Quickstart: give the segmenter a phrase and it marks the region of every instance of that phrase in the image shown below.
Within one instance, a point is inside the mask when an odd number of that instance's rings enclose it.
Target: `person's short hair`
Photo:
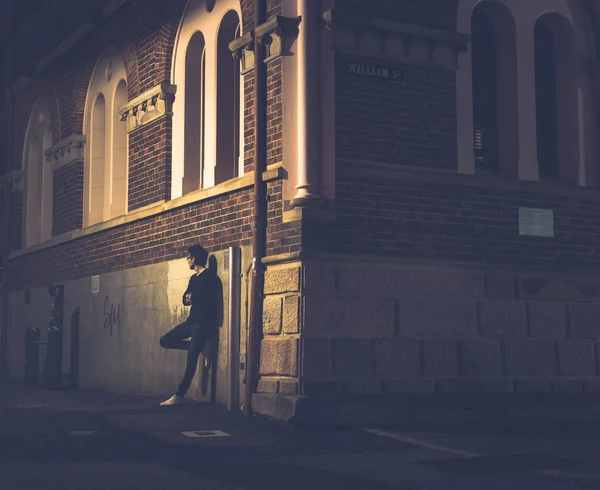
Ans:
[[[188,248],[189,255],[195,259],[195,264],[198,265],[205,266],[208,258],[209,252],[205,249],[199,244],[194,244]]]

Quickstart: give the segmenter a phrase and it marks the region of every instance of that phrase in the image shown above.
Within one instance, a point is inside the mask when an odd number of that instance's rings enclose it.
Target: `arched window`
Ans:
[[[235,11],[229,11],[223,19],[219,31],[217,43],[217,154],[215,173],[215,183],[220,183],[230,179],[236,177],[239,165],[240,143],[239,113],[240,109],[240,77],[238,60],[232,57],[228,46],[239,34],[239,17]]]
[[[482,2],[473,9],[471,24],[471,46],[474,144],[475,164],[477,168],[498,169],[509,175],[517,175],[515,170],[518,157],[518,122],[515,24],[509,11],[503,6],[495,2]]]
[[[112,160],[112,190],[110,194],[111,198],[111,217],[121,216],[127,212],[127,188],[128,172],[127,157],[128,153],[127,142],[127,131],[125,123],[121,122],[118,110],[128,102],[127,87],[125,80],[121,80],[118,85],[114,95],[113,112],[113,137]]]
[[[105,213],[104,206],[104,201],[106,177],[106,104],[103,94],[99,94],[94,102],[91,115],[91,128],[89,145],[91,154],[90,165],[91,192],[89,206],[89,225],[103,221]]]
[[[46,160],[45,151],[53,145],[53,136],[51,126],[51,119],[48,104],[45,99],[40,99],[34,106],[29,121],[26,133],[23,157],[23,168],[27,176],[26,181],[24,241],[26,248],[38,244],[52,238],[52,208],[53,178],[51,166]]]
[[[228,44],[241,34],[239,0],[222,0],[215,3],[214,8],[207,9],[204,0],[190,0],[184,13],[177,37],[173,59],[172,81],[178,88],[173,107],[173,159],[171,189],[172,199],[189,192],[222,183],[243,173],[242,148],[243,140],[240,136],[240,122],[243,102],[241,77],[238,62],[232,56]]]
[[[474,143],[476,165],[485,168],[498,168],[498,127],[497,120],[498,116],[497,77],[497,34],[492,21],[480,6],[473,11],[472,24],[472,57]]]
[[[579,135],[578,98],[576,82],[579,70],[576,61],[576,53],[572,26],[565,18],[556,14],[545,14],[539,18],[535,25],[534,33],[537,140],[537,152],[540,176],[557,177],[576,183],[578,181],[579,156]]]
[[[206,47],[204,37],[201,32],[196,32],[192,37],[188,45],[186,52],[185,77],[185,128],[185,144],[183,190],[184,194],[202,187],[202,176],[204,169],[204,150],[203,145],[204,141],[205,103],[205,87]]]
[[[105,221],[123,214],[127,211],[127,182],[128,176],[126,123],[120,120],[118,113],[119,108],[128,102],[125,65],[118,51],[111,49],[102,56],[95,68],[88,91],[84,122],[84,131],[88,138],[84,178],[84,227]]]
[[[459,172],[475,173],[477,168],[497,166],[503,173],[525,180],[538,180],[540,176],[551,176],[582,185],[592,185],[597,177],[596,162],[596,139],[597,123],[590,70],[594,57],[590,23],[579,1],[554,0],[550,2],[513,0],[459,0],[456,31],[471,34],[470,51],[459,55],[457,75],[457,125]]]

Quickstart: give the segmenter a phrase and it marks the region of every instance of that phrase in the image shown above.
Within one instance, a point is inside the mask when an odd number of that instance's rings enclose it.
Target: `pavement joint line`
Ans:
[[[486,457],[485,455],[481,454],[441,445],[410,437],[381,430],[374,429],[362,428],[363,431],[409,444],[450,454],[458,455],[469,458]],[[534,470],[533,473],[545,477],[570,479],[568,480],[587,479],[600,480],[600,474],[590,473],[586,473],[568,472],[556,470]]]

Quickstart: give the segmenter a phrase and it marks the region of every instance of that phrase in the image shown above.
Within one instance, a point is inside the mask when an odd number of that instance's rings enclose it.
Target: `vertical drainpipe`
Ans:
[[[10,217],[10,204],[11,186],[9,181],[7,180],[2,188],[3,193],[2,198],[4,217],[2,234],[4,238],[2,245],[2,249],[4,269],[2,301],[2,317],[0,321],[0,380],[6,380],[8,363],[7,360],[8,350],[7,346],[8,334],[8,283],[7,279],[8,273],[8,267],[9,235],[9,229],[8,224]]]
[[[264,278],[262,260],[266,253],[266,191],[262,176],[263,172],[266,168],[265,115],[266,110],[265,79],[264,46],[255,36],[254,46],[255,68],[254,91],[254,197],[253,210],[253,238],[252,243],[253,261],[251,297],[251,316],[249,330],[245,392],[244,403],[244,412],[247,416],[252,414],[252,395],[255,390],[258,377],[259,349],[260,335],[262,328],[262,309]],[[255,0],[255,8],[254,31],[267,20],[267,7],[266,0]]]

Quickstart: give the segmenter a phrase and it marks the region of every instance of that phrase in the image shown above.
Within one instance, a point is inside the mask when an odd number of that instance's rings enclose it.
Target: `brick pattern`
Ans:
[[[269,197],[269,202],[267,208],[268,221],[267,226],[267,256],[277,255],[299,251],[302,245],[302,230],[301,223],[297,221],[287,223],[283,223],[282,212],[282,181],[275,181],[267,184],[267,193]]]
[[[600,200],[588,193],[577,197],[542,190],[538,183],[524,184],[513,189],[478,185],[476,178],[442,177],[427,179],[424,175],[420,180],[406,179],[397,176],[375,177],[348,174],[338,175],[337,186],[336,218],[333,223],[305,222],[304,242],[307,249],[325,252],[369,254],[430,259],[472,261],[480,263],[532,267],[596,270],[600,269],[600,250],[597,246],[600,233],[593,224],[600,211]],[[554,210],[555,224],[555,238],[520,236],[518,232],[518,206],[550,209]]]
[[[268,63],[266,80],[267,86],[266,128],[267,134],[266,140],[267,150],[267,165],[283,161],[283,129],[282,98],[282,83],[283,79],[282,60],[279,58]]]
[[[158,201],[170,199],[171,185],[172,116],[166,115],[148,124],[135,129],[129,135],[129,172],[128,209],[131,211]]]
[[[81,228],[83,221],[83,198],[84,176],[84,165],[83,161],[75,161],[63,167],[56,169],[53,174],[53,218],[52,227],[54,236]]]
[[[254,72],[244,75],[244,168],[246,173],[252,171],[254,167],[253,161],[254,155],[254,145],[255,141],[254,134],[254,107],[253,103],[254,97],[254,91],[255,77]]]
[[[250,31],[248,30],[253,30],[254,26],[255,8],[255,0],[240,0],[240,4],[242,13],[242,24],[244,33]],[[275,2],[280,0],[272,0]]]
[[[267,9],[268,15],[267,13],[268,18],[279,15],[283,15],[283,8],[282,1],[280,0],[267,0]]]
[[[23,195],[21,192],[12,191],[10,197],[10,209],[11,211],[9,219],[8,228],[10,234],[9,243],[9,251],[20,249],[22,245],[23,231],[23,214],[24,210]]]
[[[30,287],[42,286],[53,281],[64,281],[152,264],[183,257],[186,249],[190,244],[198,241],[211,251],[223,250],[231,246],[245,246],[250,244],[252,235],[251,216],[252,190],[244,190],[211,199],[91,235],[14,259],[10,263],[11,270],[18,273],[10,286],[12,291]],[[43,270],[30,264],[44,263]]]
[[[402,82],[350,74],[346,72],[346,65],[353,58],[337,55],[336,60],[336,147],[338,157],[368,162],[373,161],[392,164],[447,169],[457,169],[456,139],[456,77],[454,72],[438,68],[413,65],[399,65],[405,74]]]
[[[342,7],[349,10],[358,15],[365,16],[373,16],[396,21],[420,24],[431,27],[454,30],[456,26],[456,12],[458,4],[458,0],[427,0],[425,7],[423,0],[380,0],[376,2],[368,0],[344,0]]]
[[[435,392],[509,392],[598,390],[600,370],[600,282],[593,274],[564,276],[491,271],[474,268],[419,268],[402,264],[340,265],[328,272],[326,264],[316,263],[312,266],[324,271],[322,284],[304,282],[302,338],[301,393],[322,396],[338,393],[366,395]],[[510,301],[496,298],[496,281],[506,282],[507,275],[514,286],[515,298]],[[266,334],[275,335],[281,332],[282,324],[276,315],[270,315]],[[267,311],[279,311],[283,308],[284,293],[278,302],[273,302]],[[335,274],[336,281],[324,280],[329,273]],[[394,315],[379,313],[387,310],[394,311]],[[559,314],[548,315],[549,310]]]

